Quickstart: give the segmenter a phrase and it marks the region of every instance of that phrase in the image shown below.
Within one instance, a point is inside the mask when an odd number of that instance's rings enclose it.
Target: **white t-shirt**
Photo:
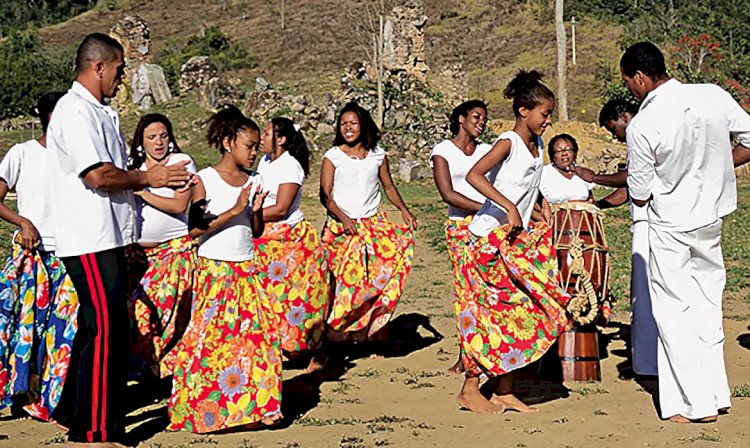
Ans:
[[[261,158],[257,171],[261,176],[264,181],[264,191],[268,192],[263,205],[264,209],[275,205],[277,201],[277,196],[280,185],[285,184],[295,184],[300,186],[284,220],[278,221],[292,226],[302,221],[304,217],[303,213],[299,208],[302,195],[302,187],[305,177],[304,171],[301,165],[292,155],[285,151],[277,159],[272,161],[269,155],[265,155]]]
[[[430,155],[429,159],[431,166],[434,157],[439,156],[447,161],[453,189],[453,190],[471,200],[481,203],[485,202],[485,197],[466,181],[466,176],[474,165],[485,155],[492,149],[492,145],[484,143],[478,143],[472,155],[467,155],[450,140],[445,140],[434,147]],[[461,220],[472,213],[466,210],[449,205],[448,210],[449,219],[456,220]]]
[[[589,183],[574,174],[572,178],[568,178],[561,173],[553,164],[549,164],[543,167],[539,188],[540,192],[550,204],[555,204],[570,201],[585,201],[589,199],[590,191],[595,187],[595,183]]]
[[[363,159],[352,158],[346,154],[338,147],[333,147],[326,152],[323,157],[331,161],[335,168],[332,196],[337,206],[351,219],[367,218],[376,215],[381,201],[381,186],[379,178],[379,170],[386,156],[385,151],[378,146],[367,152],[367,156]]]
[[[67,257],[89,254],[126,246],[134,242],[135,213],[135,201],[131,191],[111,191],[89,188],[80,175],[102,163],[110,163],[121,170],[127,170],[127,153],[117,112],[108,106],[101,103],[81,84],[74,82],[70,90],[58,102],[52,114],[47,134],[47,147],[49,151],[50,195],[57,257]]]
[[[48,166],[49,150],[44,147],[36,140],[31,140],[14,146],[8,151],[0,164],[0,177],[7,183],[9,190],[17,192],[17,205],[19,214],[33,223],[41,236],[40,250],[53,252],[55,248],[54,231],[48,194],[49,190],[49,181]]]
[[[223,227],[209,234],[201,236],[199,242],[198,255],[208,259],[232,262],[240,262],[253,259],[254,255],[251,214],[250,210],[233,218]],[[228,185],[213,167],[201,170],[198,174],[206,189],[207,215],[217,216],[230,209],[236,204],[241,188]],[[251,193],[259,186],[262,186],[262,180],[260,175],[252,174],[245,185],[251,184]],[[249,202],[247,207],[253,206]]]
[[[528,228],[533,208],[538,196],[543,164],[543,147],[541,139],[538,139],[538,157],[534,157],[521,137],[513,131],[507,131],[499,136],[495,143],[501,140],[509,140],[511,144],[510,152],[507,158],[490,172],[490,179],[494,188],[515,204],[521,217],[524,228]],[[483,207],[477,212],[468,229],[477,236],[486,236],[502,223],[504,219],[497,214],[508,212],[499,205],[487,199]]]
[[[172,214],[162,211],[148,204],[140,197],[136,196],[136,205],[138,213],[136,223],[137,227],[138,243],[162,243],[177,238],[185,237],[188,233],[187,218],[186,213]],[[189,155],[182,153],[174,153],[169,156],[167,166],[186,161],[190,162],[186,167],[189,172],[194,174],[198,171],[195,164]],[[155,195],[167,198],[174,198],[175,190],[169,187],[149,188],[144,189]],[[145,162],[140,167],[140,171],[147,171]]]

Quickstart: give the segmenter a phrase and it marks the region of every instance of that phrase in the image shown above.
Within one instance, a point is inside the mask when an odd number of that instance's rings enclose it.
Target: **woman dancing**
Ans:
[[[331,286],[332,300],[328,323],[333,332],[349,333],[355,340],[360,336],[370,338],[387,324],[393,313],[404,288],[412,263],[414,241],[412,233],[418,223],[403,201],[392,180],[386,153],[378,144],[381,134],[370,114],[356,103],[350,102],[340,111],[337,120],[334,146],[324,154],[321,172],[321,201],[329,214],[322,233],[322,240],[331,274]],[[389,200],[401,211],[405,225],[394,225],[379,208],[381,200],[381,184]]]
[[[463,247],[469,240],[468,225],[474,215],[481,207],[485,199],[479,192],[466,181],[466,176],[471,168],[491,149],[491,145],[478,141],[485,128],[487,117],[487,105],[479,100],[470,100],[459,105],[453,110],[450,120],[450,128],[453,138],[442,142],[434,147],[429,159],[432,165],[434,180],[443,201],[448,204],[448,219],[445,225],[446,242],[453,268],[454,286],[454,307],[458,317],[460,306],[457,301],[456,289],[460,282],[459,257]],[[448,371],[452,373],[462,373],[464,368],[461,358],[461,346],[459,337],[459,357],[455,364]]]
[[[255,259],[258,269],[267,276],[271,298],[280,304],[279,332],[282,350],[289,353],[319,349],[325,332],[325,314],[328,301],[327,264],[316,230],[305,218],[300,206],[303,182],[309,173],[309,151],[303,135],[294,123],[287,118],[272,118],[261,135],[260,147],[263,154],[258,167],[258,172],[264,180],[264,190],[268,193],[263,204],[264,234],[255,240]],[[313,355],[306,372],[311,372],[322,367],[320,361]]]
[[[78,297],[61,261],[55,255],[55,242],[48,196],[48,151],[46,147],[46,133],[50,116],[62,93],[50,93],[40,97],[31,115],[39,117],[44,132],[40,138],[13,146],[0,163],[0,218],[19,227],[13,238],[12,252],[0,275],[0,409],[13,405],[14,411],[22,407],[33,417],[47,421],[59,402],[70,362],[72,345],[77,329]],[[17,213],[8,207],[4,201],[9,190],[17,193]]]
[[[187,211],[193,191],[190,187],[177,190],[163,186],[162,188],[147,188],[136,193],[138,242],[131,250],[131,276],[135,284],[129,307],[133,329],[131,347],[137,361],[146,364],[137,368],[154,379],[171,374],[171,362],[167,361],[161,370],[160,363],[174,347],[184,332],[189,322],[192,297],[193,274],[195,266],[195,246],[188,229]],[[171,122],[166,116],[159,114],[148,114],[141,118],[136,127],[130,149],[130,168],[145,171],[158,164],[168,165],[185,164],[188,172],[195,174],[197,170],[192,158],[181,151],[175,140]]]
[[[190,234],[200,238],[195,285],[194,307],[190,324],[175,350],[173,389],[168,408],[170,419],[169,429],[205,433],[229,429],[247,429],[277,423],[281,418],[281,356],[277,334],[277,314],[265,290],[264,275],[257,270],[254,261],[253,238],[263,233],[262,205],[266,195],[259,192],[262,182],[258,174],[248,174],[254,162],[260,139],[259,126],[231,105],[209,118],[208,143],[220,151],[222,158],[215,166],[201,170],[198,174],[205,189],[206,215],[211,220],[207,229],[192,229]]]
[[[537,198],[542,166],[541,136],[550,124],[555,102],[553,93],[540,82],[541,76],[537,71],[520,71],[504,90],[505,97],[512,99],[516,120],[513,130],[500,135],[489,152],[469,171],[467,181],[488,199],[468,227],[474,236],[465,248],[460,261],[463,280],[458,291],[461,307],[459,322],[467,378],[457,399],[461,406],[480,413],[498,413],[508,409],[524,412],[537,411],[519,400],[514,394],[513,371],[539,359],[557,339],[567,321],[564,307],[569,298],[557,284],[557,260],[552,244],[552,230],[545,222],[529,222]],[[482,373],[491,378],[485,386],[492,396],[488,401],[480,392],[479,383]],[[549,207],[545,202],[542,213],[547,221],[550,217]]]

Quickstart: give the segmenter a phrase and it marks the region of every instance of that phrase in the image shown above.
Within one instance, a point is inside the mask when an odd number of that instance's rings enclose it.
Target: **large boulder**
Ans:
[[[172,98],[171,92],[165,78],[164,71],[159,65],[153,64],[142,64],[133,75],[131,83],[132,89],[132,98],[133,102],[139,110],[146,110],[154,105],[164,103],[168,101]]]
[[[210,108],[215,109],[224,105],[234,103],[239,96],[239,93],[221,77],[217,68],[210,60],[207,56],[194,56],[181,66],[179,83],[178,83],[180,94],[184,94],[192,91],[196,92],[199,101]]]

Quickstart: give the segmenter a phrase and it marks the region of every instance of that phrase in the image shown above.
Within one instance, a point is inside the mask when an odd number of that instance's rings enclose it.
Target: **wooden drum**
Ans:
[[[594,323],[602,314],[603,309],[609,310],[609,274],[611,265],[608,252],[608,246],[601,218],[601,211],[594,205],[587,202],[567,202],[553,205],[553,243],[558,255],[560,285],[572,296],[568,308],[572,315],[575,326],[571,331],[564,332],[559,339],[558,352],[562,362],[564,381],[585,381],[601,379],[599,362],[598,331]]]

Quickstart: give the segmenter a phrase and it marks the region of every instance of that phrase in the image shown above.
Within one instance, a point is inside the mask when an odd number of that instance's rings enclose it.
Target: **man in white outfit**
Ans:
[[[632,235],[631,278],[631,361],[633,372],[640,376],[657,376],[657,344],[658,330],[652,312],[648,272],[649,251],[648,238],[648,217],[645,208],[634,206],[631,202],[630,207],[633,224],[631,228]],[[602,209],[620,206],[630,201],[627,189],[627,169],[614,174],[596,174],[588,168],[576,166],[571,168],[573,172],[586,181],[609,187],[618,188],[612,194],[598,201],[597,205]],[[636,106],[623,100],[616,99],[606,102],[599,115],[599,124],[610,132],[616,140],[625,143],[627,126],[639,110]]]
[[[734,166],[750,160],[750,117],[727,92],[717,86],[708,84],[683,84],[667,76],[662,53],[652,43],[636,43],[625,51],[620,63],[623,78],[631,92],[642,102],[639,112],[627,127],[628,169],[628,188],[635,206],[647,207],[649,228],[651,294],[653,314],[659,330],[658,351],[659,397],[662,418],[677,422],[708,422],[716,420],[719,412],[730,408],[730,394],[723,356],[722,297],[726,276],[721,249],[721,232],[722,218],[735,210],[737,201]],[[731,136],[739,138],[739,145],[732,149]]]

